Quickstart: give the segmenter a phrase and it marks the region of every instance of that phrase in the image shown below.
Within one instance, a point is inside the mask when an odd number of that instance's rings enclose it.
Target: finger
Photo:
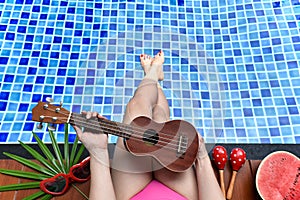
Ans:
[[[95,118],[99,115],[98,114],[97,112],[92,112],[92,114],[91,114],[93,118]]]
[[[88,111],[87,113],[86,111],[86,119],[90,119],[92,116],[92,112]]]
[[[81,128],[77,126],[73,126],[79,138],[81,138],[82,134],[83,134]]]
[[[81,114],[82,116],[87,118],[89,116],[87,116],[89,112],[85,111],[82,111]]]
[[[86,115],[89,113],[91,113],[89,115],[91,114],[91,117],[99,118],[100,119],[108,119],[106,117],[102,116],[103,115],[96,113],[98,112],[93,112],[93,113],[85,111],[82,111],[81,114]],[[90,116],[87,117],[91,118],[90,117]]]
[[[103,116],[99,114],[97,114],[97,118],[102,119],[108,119]]]
[[[198,135],[200,144],[201,143],[205,143],[204,140],[204,139],[199,133]]]
[[[198,139],[199,143],[198,152],[198,157],[201,159],[206,158],[208,155],[207,150],[205,144],[205,142],[203,138],[200,134],[198,134],[199,140]]]

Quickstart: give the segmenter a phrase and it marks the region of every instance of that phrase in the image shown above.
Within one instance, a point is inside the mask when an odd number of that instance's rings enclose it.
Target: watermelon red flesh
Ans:
[[[290,153],[282,151],[278,151],[280,152],[275,152],[266,157],[262,162],[259,167],[257,172],[256,181],[256,185],[259,193],[264,200],[300,200],[300,161],[297,157]]]

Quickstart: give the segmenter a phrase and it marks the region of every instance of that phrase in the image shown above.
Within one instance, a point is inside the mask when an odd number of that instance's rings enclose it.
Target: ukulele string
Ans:
[[[177,149],[173,147],[170,147],[173,145],[166,146],[158,144],[154,144],[155,146],[160,147],[165,147],[163,148],[168,149],[173,151],[177,151]],[[140,142],[142,139],[143,138],[139,137],[140,136],[136,134],[132,134],[130,138],[132,140]],[[93,125],[95,124],[87,123],[83,122],[82,124],[87,125],[91,128],[98,129],[102,128],[103,129],[101,126]],[[157,142],[153,140],[155,139],[150,139],[149,137],[148,141],[153,142]],[[166,141],[165,144],[168,144]],[[123,136],[120,136],[120,133],[119,136],[121,137]],[[111,131],[111,129],[108,130]],[[106,129],[105,127],[104,129]],[[104,131],[105,133],[105,130]]]
[[[133,132],[129,125],[121,124],[123,123],[113,122],[109,120],[103,121],[105,120],[96,121],[96,120],[94,121],[100,124],[100,127],[97,126],[96,128],[103,128],[104,127],[110,131],[119,132],[121,133],[120,136],[124,135],[123,138],[127,134],[123,134],[123,130],[124,131],[131,133],[127,135],[140,136],[143,134],[146,136],[150,136],[146,139],[148,140],[152,140],[150,141],[154,143],[157,141],[155,139],[151,138],[152,135],[147,133],[146,131],[147,130],[137,126],[134,126],[135,128],[140,130],[136,131]],[[170,138],[168,137],[158,137],[162,139],[161,141],[166,145],[166,144],[170,144],[178,148],[179,145],[177,144],[172,143],[173,140],[175,141],[180,139],[176,136],[169,142],[169,143],[163,140],[170,140]],[[183,145],[187,146],[188,143],[181,141],[181,145]],[[75,114],[75,116],[77,115],[82,121],[82,117],[84,119],[80,114]],[[160,136],[161,135],[170,136],[166,134],[161,132]],[[143,138],[135,137],[138,139],[142,139]],[[90,124],[94,125],[93,123]]]
[[[93,128],[97,130],[101,129],[106,130],[104,129],[108,130],[107,132],[115,132],[121,133],[117,135],[121,137],[122,137],[122,135],[126,138],[125,134],[122,133],[122,131],[116,128],[108,128],[107,126],[103,127],[103,126],[96,125],[93,123],[85,122],[81,122],[82,126],[87,127]],[[163,147],[166,149],[172,150],[173,151],[177,151],[179,146],[178,144],[175,144],[171,142],[169,143],[165,141],[161,140],[161,143],[165,145],[155,144],[158,141],[156,140],[151,138],[147,138],[147,142],[148,141],[152,142],[155,146],[159,147]],[[130,138],[131,139],[132,139],[139,142],[142,140],[142,137],[138,137],[142,135],[136,133],[140,133],[136,131],[131,131]],[[99,121],[94,121],[97,122],[99,123]],[[169,146],[164,146],[167,145]],[[150,134],[149,136],[151,136]]]
[[[125,137],[126,139],[126,136],[122,136],[122,132],[119,130],[113,131],[113,129],[112,128],[102,127],[93,123],[85,122],[80,122],[79,126],[80,125],[84,127],[89,127],[89,128],[97,130],[102,129],[105,131],[103,132],[118,132],[121,134],[115,134],[121,137]],[[154,139],[148,138],[148,141],[153,142],[155,146],[163,148],[162,147],[164,147],[166,149],[174,151],[177,151],[176,146],[174,147],[171,146],[175,144],[169,143],[171,145],[167,146],[162,145],[158,144],[155,144],[156,140]],[[143,138],[139,137],[141,135],[135,134],[132,131],[132,135],[131,133],[130,138],[131,140],[140,142],[142,139]],[[160,142],[162,143],[169,144],[166,142]],[[177,146],[178,148],[178,145]]]
[[[115,122],[108,120],[102,120],[98,121],[94,121],[97,122],[103,126],[107,126],[105,127],[109,126],[114,128],[110,128],[110,130],[119,130],[116,132],[120,132],[119,129],[128,133],[132,133],[132,129],[131,129],[130,125],[120,123],[119,122]],[[138,130],[138,132],[136,131],[135,133],[140,133],[137,135],[140,135],[144,133],[144,135],[149,136],[151,136],[151,134],[148,134],[146,131],[147,129],[142,128],[138,126],[135,126],[131,125],[131,126],[135,128],[135,130]],[[80,115],[80,114],[72,113],[73,116],[75,114],[76,118],[79,117],[82,121],[82,119],[87,120]],[[159,133],[161,133],[160,136],[169,136],[169,135],[162,132]],[[161,139],[170,140],[170,137],[160,137]],[[177,135],[172,139],[175,140],[180,140]],[[184,141],[183,140],[181,144],[186,145],[189,143],[184,143]],[[153,141],[155,141],[154,139]]]
[[[170,142],[170,143],[162,141],[160,142],[166,145],[163,145],[155,144],[156,140],[151,138],[148,138],[148,141],[152,141],[155,146],[170,150],[174,151],[178,151],[179,144],[174,144]],[[103,127],[96,125],[93,123],[89,123],[81,122],[81,125],[85,127],[90,127],[90,128],[98,130],[102,128],[103,130]],[[137,136],[141,136],[139,134],[135,134],[132,132],[130,139],[140,142],[141,140],[142,139]],[[56,119],[62,120],[66,120],[66,118],[60,117]],[[107,128],[106,129],[110,130],[107,132],[112,132],[112,129]],[[122,137],[122,131],[121,134],[118,135],[121,137]],[[120,132],[119,129],[118,131],[114,131],[116,132]],[[169,146],[164,146],[167,145],[170,144]],[[94,122],[98,122],[100,121],[96,121]],[[46,115],[45,117],[47,117]]]
[[[165,145],[170,144],[170,146],[174,146],[175,147],[170,149],[177,151],[179,146],[178,144],[175,144],[171,142],[169,143],[162,140],[161,143],[164,143]],[[140,141],[139,137],[135,137],[144,133],[144,130],[143,132],[135,131],[135,133],[131,132],[131,136],[134,136],[136,141]],[[86,124],[82,126],[90,127],[94,127],[95,129],[99,129],[103,127],[87,122],[89,123],[84,123]],[[81,119],[78,121],[82,121],[82,119],[84,119],[81,115],[74,113],[70,113],[75,116],[72,117],[74,118]],[[156,140],[151,138],[147,138],[149,142],[151,139],[153,143],[157,142],[156,141]],[[110,128],[107,128],[109,131],[116,130],[114,127],[114,129]],[[165,147],[164,145],[160,145],[156,144],[156,146],[161,147]],[[55,110],[53,110],[50,108],[47,109],[55,113]],[[60,113],[66,116],[69,116],[69,113],[68,115],[62,112]],[[169,140],[169,138],[160,137],[163,139],[165,139]],[[95,122],[99,122],[95,124],[100,124],[98,123],[104,120],[99,120],[101,121],[97,121]],[[143,130],[139,127],[136,128],[140,128],[138,129]],[[122,125],[124,127],[128,127],[123,125]],[[135,134],[137,133],[142,133],[140,134]],[[116,132],[120,132],[119,130]],[[117,121],[116,124],[118,124]],[[183,144],[186,145],[188,144]],[[67,119],[66,117],[65,119]],[[109,123],[109,120],[108,121]]]

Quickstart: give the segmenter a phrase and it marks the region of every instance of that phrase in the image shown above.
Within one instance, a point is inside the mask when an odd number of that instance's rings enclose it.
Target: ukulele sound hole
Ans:
[[[143,140],[146,144],[153,145],[157,144],[157,143],[159,139],[159,137],[156,131],[152,129],[149,129],[145,131],[143,136]]]

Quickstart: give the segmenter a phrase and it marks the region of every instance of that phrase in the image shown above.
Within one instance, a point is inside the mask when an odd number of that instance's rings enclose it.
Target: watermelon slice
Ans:
[[[300,200],[300,162],[299,158],[292,154],[288,152],[284,151],[278,151],[273,153],[272,153],[265,157],[258,168],[256,176],[256,187],[260,196],[265,200]]]

